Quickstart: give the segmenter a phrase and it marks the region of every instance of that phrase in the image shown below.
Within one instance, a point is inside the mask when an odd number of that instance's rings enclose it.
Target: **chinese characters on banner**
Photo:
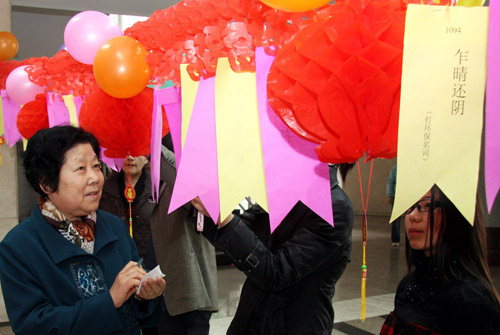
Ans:
[[[488,7],[457,7],[409,5],[406,19],[401,92],[401,104],[398,135],[398,170],[395,202],[391,221],[399,216],[434,185],[438,185],[469,221],[473,223],[479,167],[479,161],[483,120],[483,107],[486,77],[486,58],[488,23]]]

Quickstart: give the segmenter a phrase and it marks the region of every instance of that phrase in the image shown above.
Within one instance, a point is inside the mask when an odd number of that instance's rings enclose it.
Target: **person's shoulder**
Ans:
[[[109,224],[122,223],[123,225],[123,221],[117,216],[111,213],[101,209],[99,209],[96,211],[97,217],[97,221],[100,222],[102,221],[103,222],[107,224]]]
[[[35,224],[38,224],[30,217],[27,218],[12,228],[6,235],[3,239],[0,244],[0,248],[7,248],[12,247],[17,249],[21,249],[25,247],[29,247],[37,243],[38,235],[36,231]]]
[[[478,334],[497,334],[500,329],[500,314],[497,308],[496,303],[484,285],[480,281],[474,280],[449,286],[449,290],[443,298],[443,308],[446,312],[445,317],[454,333],[461,334],[470,334],[474,332]]]
[[[6,235],[3,240],[4,241],[15,240],[31,234],[33,233],[35,229],[33,225],[33,221],[30,216],[28,218],[19,223],[12,228]]]
[[[96,211],[97,217],[97,224],[100,225],[104,225],[108,227],[112,230],[119,233],[123,232],[125,225],[122,219],[119,218],[119,217],[104,210],[99,209]]]
[[[119,186],[118,188],[119,182],[119,174],[115,172],[114,172],[106,179],[105,179],[103,187],[103,194],[107,193],[113,195],[118,195],[119,191]]]
[[[465,282],[456,284],[449,286],[448,298],[452,305],[457,303],[464,304],[487,304],[485,305],[493,304],[493,300],[487,289],[483,283],[478,280],[466,280]]]

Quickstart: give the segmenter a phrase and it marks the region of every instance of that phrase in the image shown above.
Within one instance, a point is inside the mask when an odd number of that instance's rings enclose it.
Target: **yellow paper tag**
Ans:
[[[78,127],[79,125],[77,113],[73,95],[64,95],[63,98],[65,105],[68,110],[70,119],[70,124],[75,127]]]
[[[195,101],[197,90],[199,85],[199,81],[192,80],[187,71],[187,64],[180,64],[181,84],[182,88],[181,92],[182,102],[182,125],[181,127],[182,133],[181,141],[183,149],[186,137],[191,116]]]
[[[469,222],[473,223],[479,168],[479,161],[483,115],[483,105],[486,77],[486,55],[488,20],[488,7],[462,7],[409,5],[407,11],[404,47],[397,163],[398,167],[395,202],[391,220],[395,219],[427,192],[436,183],[461,212]]]
[[[215,95],[218,164],[220,205],[221,219],[225,218],[247,195],[253,198],[263,209],[268,210],[267,197],[265,184],[264,169],[259,126],[256,81],[256,73],[233,73],[227,58],[220,58],[218,62],[215,86]]]

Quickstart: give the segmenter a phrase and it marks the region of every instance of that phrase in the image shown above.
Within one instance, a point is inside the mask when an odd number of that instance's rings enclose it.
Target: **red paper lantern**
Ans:
[[[17,126],[20,134],[26,139],[30,139],[38,130],[49,127],[48,115],[46,98],[45,94],[40,94],[36,96],[35,100],[29,102],[24,105],[19,112],[17,118]]]
[[[150,154],[152,116],[154,99],[153,96],[153,89],[147,88],[138,94],[130,98],[125,99],[113,98],[97,87],[92,94],[88,96],[82,105],[79,116],[80,126],[85,129],[93,133],[98,139],[101,146],[105,148],[104,154],[110,158],[125,158],[127,154],[134,156],[142,156]],[[162,137],[168,133],[169,129],[165,113],[162,113],[163,124]]]
[[[408,0],[373,0],[369,1],[349,0],[339,0],[329,8],[329,18],[308,25],[300,31],[291,42],[282,48],[276,57],[268,75],[268,99],[275,112],[294,132],[306,139],[321,144],[315,149],[321,161],[332,163],[354,162],[366,154],[368,159],[396,157],[403,44],[405,17]],[[420,0],[410,0],[415,3]]]

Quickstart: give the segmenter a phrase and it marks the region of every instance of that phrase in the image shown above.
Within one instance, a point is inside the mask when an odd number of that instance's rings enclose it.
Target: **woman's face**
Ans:
[[[87,143],[77,145],[67,151],[64,158],[64,162],[59,173],[59,184],[58,189],[55,193],[47,190],[48,197],[59,211],[60,211],[70,220],[74,220],[82,216],[86,216],[91,212],[97,210],[101,196],[104,178],[100,168],[99,161],[91,145]]]
[[[431,256],[431,250],[430,217],[430,213],[429,211],[431,199],[431,191],[428,191],[417,203],[423,212],[419,211],[418,207],[414,206],[410,213],[405,214],[405,227],[407,236],[411,247],[416,250],[423,250],[426,256]],[[437,250],[436,248],[442,221],[442,213],[438,202],[435,203],[434,216],[434,228],[432,244],[432,250],[434,254]],[[436,198],[435,201],[440,200]]]
[[[133,177],[136,177],[141,175],[142,174],[142,170],[144,166],[147,162],[148,161],[146,157],[144,156],[133,157],[129,155],[128,155],[125,160],[122,167],[123,170],[126,175],[129,174]]]

